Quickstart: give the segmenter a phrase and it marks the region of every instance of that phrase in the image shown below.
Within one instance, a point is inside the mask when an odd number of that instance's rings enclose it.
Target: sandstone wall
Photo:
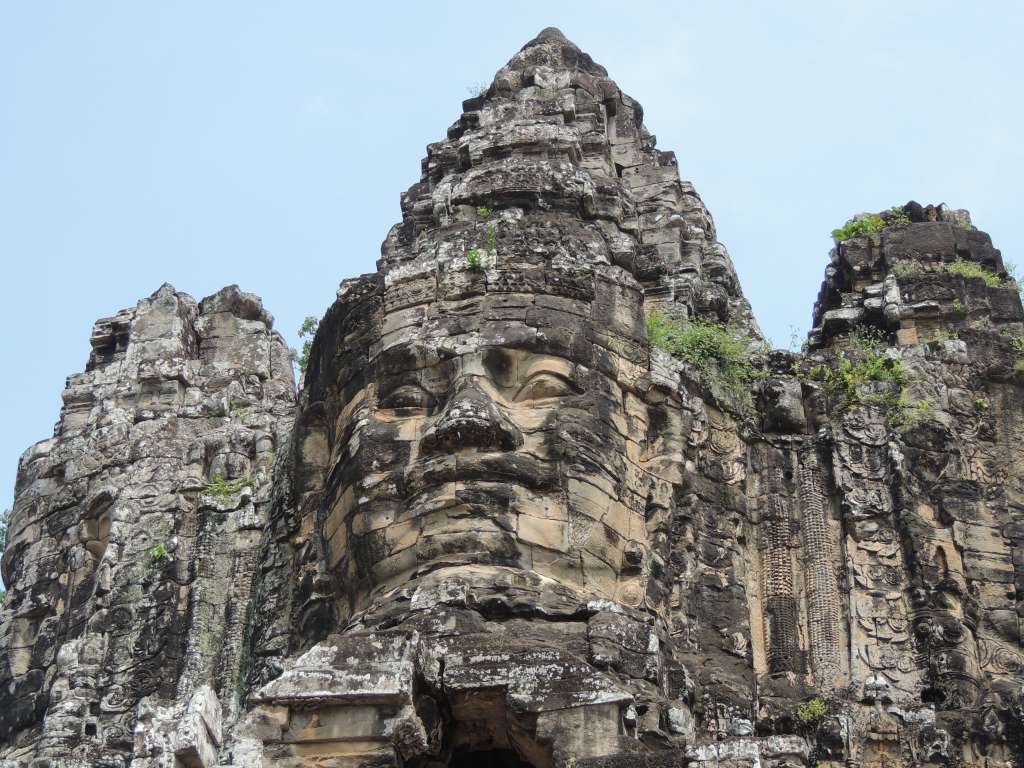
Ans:
[[[54,438],[29,449],[21,463],[4,576],[11,589],[0,623],[0,756],[8,765],[186,767],[701,766],[1024,766],[1024,508],[1020,458],[1024,313],[999,252],[963,211],[912,203],[874,217],[874,230],[837,239],[803,353],[767,350],[706,207],[643,125],[643,109],[558,30],[545,30],[511,59],[423,159],[421,179],[402,196],[402,221],[387,235],[376,273],[343,282],[315,337],[301,391],[295,396],[288,351],[257,299],[231,286],[197,304],[169,287],[95,327],[88,371],[70,378]],[[749,370],[740,392],[710,366],[648,343],[651,314],[679,323],[722,323],[743,343]]]

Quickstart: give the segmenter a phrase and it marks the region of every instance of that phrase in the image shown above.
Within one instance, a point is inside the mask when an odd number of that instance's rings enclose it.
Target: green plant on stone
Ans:
[[[899,397],[898,406],[892,415],[892,420],[895,426],[905,430],[915,427],[926,422],[935,421],[937,417],[935,404],[930,399],[923,399],[910,404],[904,393]]]
[[[483,81],[478,81],[467,86],[467,92],[473,97],[485,97],[490,87],[490,84]]]
[[[954,312],[960,312],[964,309],[962,303],[959,299],[954,299],[952,303],[952,308]]]
[[[890,268],[890,272],[897,277],[908,277],[923,274],[923,269],[917,262],[904,260],[895,262]]]
[[[164,544],[160,542],[149,548],[147,552],[151,566],[155,567],[159,567],[163,565],[171,558],[168,550]]]
[[[802,334],[799,328],[794,325],[790,325],[790,334],[788,350],[793,352],[804,353],[807,351],[808,343],[806,338],[806,334]]]
[[[827,704],[819,697],[815,697],[795,707],[794,715],[797,721],[806,726],[816,724],[822,720],[827,713]]]
[[[903,226],[908,225],[912,222],[902,206],[892,206],[885,215],[885,220],[886,226]]]
[[[852,221],[843,226],[832,231],[832,236],[836,242],[842,242],[857,237],[863,237],[878,233],[884,229],[887,225],[885,221],[878,215],[873,214],[855,221]]]
[[[994,273],[987,270],[978,263],[959,259],[945,266],[945,270],[949,273],[966,278],[981,278],[988,287],[1005,288],[1017,288],[1016,283],[1004,280]]]
[[[1014,368],[1015,371],[1024,371],[1024,336],[1013,336],[1006,334],[1010,341],[1012,349],[1016,357]]]
[[[492,260],[494,258],[497,246],[497,227],[493,224],[487,227],[485,234],[485,243],[483,248],[473,248],[467,251],[466,257],[469,269],[473,271],[478,271],[483,269],[483,257],[486,253]],[[485,211],[488,215],[491,209],[481,208],[477,208],[478,215],[485,216],[481,211]]]
[[[751,362],[751,355],[761,346],[744,336],[740,330],[734,327],[692,319],[684,324],[676,322],[659,312],[650,312],[646,321],[649,344],[654,348],[660,349],[692,365],[711,386],[713,391],[716,387],[745,411],[750,405],[749,383],[760,374]]]
[[[842,227],[833,230],[832,235],[836,242],[841,242],[857,237],[863,237],[878,233],[887,227],[909,225],[911,221],[902,206],[894,206],[881,214],[870,214],[858,220],[849,222]]]
[[[492,213],[491,209],[486,206],[478,206],[476,209],[477,216],[481,218],[486,218]]]
[[[1015,262],[1004,260],[1003,265],[1009,279],[1006,281],[1009,285],[1017,287],[1018,291],[1024,292],[1024,284],[1022,284],[1018,268]]]
[[[849,339],[849,350],[840,351],[833,366],[818,365],[811,369],[810,375],[821,382],[829,401],[841,412],[855,405],[878,405],[889,413],[899,410],[903,386],[908,378],[900,360],[886,355],[883,340],[876,334],[862,330],[852,334]],[[871,382],[885,382],[895,385],[895,390],[879,394],[869,391]]]
[[[924,340],[928,343],[933,342],[940,342],[959,339],[959,332],[955,329],[936,329]]]
[[[293,356],[298,364],[301,371],[304,373],[308,366],[313,340],[318,329],[319,322],[317,318],[313,316],[307,316],[300,327],[298,334],[299,338],[304,340],[301,353],[297,353],[293,350]]]
[[[210,482],[206,486],[205,491],[207,494],[216,498],[227,498],[239,492],[251,482],[248,478],[241,478],[232,482],[228,482],[221,475],[214,475]]]

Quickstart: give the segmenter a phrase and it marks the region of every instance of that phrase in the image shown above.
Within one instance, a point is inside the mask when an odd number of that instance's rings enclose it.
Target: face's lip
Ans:
[[[561,489],[561,479],[555,462],[542,460],[525,452],[462,451],[420,459],[405,472],[406,498],[419,495],[441,485],[453,483],[490,483],[506,486],[521,486],[537,493]]]

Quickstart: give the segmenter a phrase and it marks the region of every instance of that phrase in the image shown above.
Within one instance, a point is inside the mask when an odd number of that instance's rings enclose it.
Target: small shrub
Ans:
[[[481,218],[486,218],[492,213],[491,209],[485,206],[478,206],[476,209],[477,216]]]
[[[955,329],[936,329],[924,340],[927,342],[940,342],[959,339],[959,332]]]
[[[1011,287],[1016,287],[1020,291],[1024,291],[1024,284],[1022,284],[1018,268],[1015,262],[1005,260],[1003,265],[1009,279],[1005,282]]]
[[[317,331],[319,322],[317,318],[313,316],[307,316],[304,320],[298,332],[299,339],[303,339],[302,352],[297,354],[293,351],[293,355],[302,372],[305,372],[309,362],[309,357],[314,337]]]
[[[962,302],[958,299],[955,299],[952,303],[952,307],[953,311],[958,312],[962,312],[963,308]]]
[[[803,353],[807,352],[808,342],[805,333],[801,333],[801,331],[796,325],[790,325],[790,333],[788,351]],[[794,365],[798,364],[794,361]]]
[[[660,349],[694,366],[712,386],[716,387],[742,407],[748,407],[750,399],[749,386],[758,373],[749,360],[753,351],[751,340],[745,337],[738,328],[692,319],[684,325],[677,323],[659,312],[651,312],[647,318],[648,339],[651,346]]]
[[[890,268],[890,272],[898,278],[903,277],[908,277],[923,274],[923,268],[919,263],[912,261],[896,261]]]
[[[148,549],[147,552],[151,566],[155,567],[159,567],[165,564],[170,558],[169,552],[164,544],[160,542]]]
[[[890,226],[905,226],[912,222],[902,206],[894,206],[880,214],[871,214],[859,220],[849,222],[842,227],[833,230],[832,235],[836,242],[841,242],[856,237],[862,237],[875,234]]]
[[[794,713],[796,719],[802,724],[806,726],[816,724],[822,720],[827,713],[827,707],[824,701],[819,697],[815,697],[797,706]]]
[[[878,233],[887,226],[886,222],[878,215],[871,215],[862,219],[850,222],[842,227],[832,230],[832,236],[836,242],[842,242],[857,237],[862,237]]]
[[[1005,334],[1009,339],[1013,351],[1016,356],[1014,366],[1014,370],[1019,372],[1024,370],[1024,336],[1013,336]]]
[[[490,87],[490,84],[483,81],[478,81],[467,86],[467,92],[473,97],[485,97]]]
[[[856,405],[878,405],[893,413],[899,410],[903,386],[906,382],[906,374],[901,362],[884,354],[886,348],[878,335],[865,331],[859,331],[850,336],[850,351],[840,351],[833,366],[818,365],[811,369],[810,375],[821,382],[829,400],[840,412]],[[866,391],[868,382],[888,382],[899,386],[897,392],[880,395]]]
[[[898,408],[893,415],[892,421],[894,425],[902,429],[909,429],[930,421],[936,421],[936,406],[931,400],[923,399],[916,402],[911,405],[907,401],[905,394],[901,394],[898,404]]]
[[[948,273],[961,276],[965,278],[982,278],[988,287],[1016,288],[1016,284],[1009,281],[1005,281],[996,274],[987,270],[978,263],[960,259],[948,264],[945,268]]]
[[[496,251],[497,243],[497,231],[496,226],[492,225],[487,228],[485,235],[485,244],[483,249],[475,248],[470,249],[466,254],[468,265],[470,270],[477,271],[483,269],[483,256],[485,253],[493,259]],[[491,210],[484,208],[477,208],[478,215],[484,216],[489,214]],[[486,211],[487,214],[480,214],[481,210]]]
[[[205,492],[209,495],[218,498],[224,498],[229,497],[239,492],[250,483],[249,478],[241,478],[232,482],[227,482],[219,475],[215,475],[206,487]]]
[[[883,215],[887,226],[903,226],[908,225],[912,222],[902,206],[893,206]]]

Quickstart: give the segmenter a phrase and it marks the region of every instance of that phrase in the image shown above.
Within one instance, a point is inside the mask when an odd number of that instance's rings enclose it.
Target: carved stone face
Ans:
[[[508,294],[484,294],[464,304],[457,325],[464,333],[438,333],[438,323],[451,321],[445,302],[429,304],[423,324],[374,357],[361,387],[342,403],[334,423],[335,482],[329,479],[323,527],[327,564],[355,611],[367,605],[369,598],[443,568],[460,568],[470,578],[499,582],[525,570],[585,594],[638,606],[645,596],[651,564],[649,522],[653,510],[670,507],[671,484],[651,473],[652,460],[669,452],[668,408],[651,408],[639,394],[647,371],[640,292],[608,283],[603,292],[617,296],[611,320],[603,327],[554,307],[570,307],[587,319],[596,303],[539,295],[519,299],[525,306],[549,305],[535,328],[505,324],[505,331],[490,331],[487,320]]]

